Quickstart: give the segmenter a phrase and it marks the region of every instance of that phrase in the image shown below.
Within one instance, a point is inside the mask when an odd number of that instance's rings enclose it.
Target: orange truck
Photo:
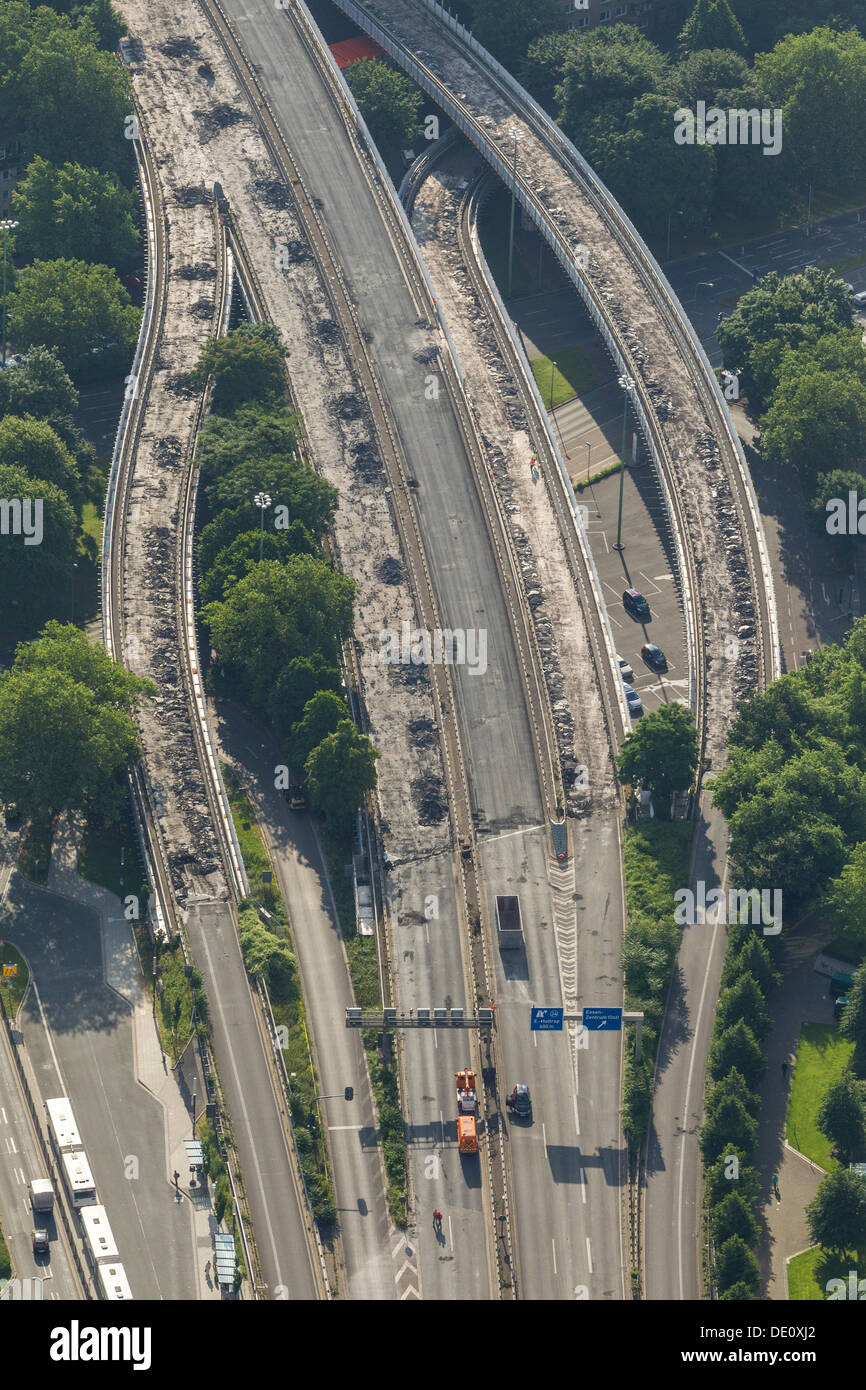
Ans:
[[[457,1103],[457,1120],[458,1148],[460,1153],[473,1154],[478,1152],[477,1126],[478,1106],[475,1073],[467,1068],[456,1073]]]

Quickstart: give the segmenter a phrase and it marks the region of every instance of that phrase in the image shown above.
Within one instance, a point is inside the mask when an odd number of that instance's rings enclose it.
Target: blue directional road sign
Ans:
[[[563,1015],[564,1011],[562,1007],[531,1007],[531,1031],[561,1031],[563,1027]]]
[[[623,1011],[621,1007],[583,1007],[583,1026],[588,1031],[621,1031],[622,1025],[622,1015]]]

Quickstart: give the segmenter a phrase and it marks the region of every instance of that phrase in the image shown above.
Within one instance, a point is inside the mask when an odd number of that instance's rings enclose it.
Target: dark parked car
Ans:
[[[626,612],[638,621],[648,621],[651,617],[651,613],[649,603],[641,593],[635,589],[629,588],[623,592],[622,600]]]
[[[852,974],[841,972],[837,972],[832,977],[829,992],[831,998],[836,999],[842,995],[846,995],[854,983]]]
[[[523,1084],[517,1084],[506,1100],[506,1108],[519,1118],[531,1118],[532,1110],[530,1093],[528,1087]]]
[[[650,643],[641,647],[641,655],[646,665],[656,672],[663,672],[668,669],[666,657],[662,650],[655,644]]]

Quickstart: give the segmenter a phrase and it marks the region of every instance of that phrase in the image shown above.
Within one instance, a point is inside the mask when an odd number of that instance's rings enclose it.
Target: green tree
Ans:
[[[196,457],[204,475],[211,481],[224,476],[240,463],[248,459],[276,456],[290,457],[297,452],[301,434],[300,419],[284,402],[274,403],[267,407],[257,401],[239,405],[231,416],[210,415],[200,435]]]
[[[680,34],[679,39],[680,50],[684,53],[693,53],[699,50],[722,49],[744,52],[746,48],[745,35],[727,0],[697,0],[695,7]]]
[[[486,48],[507,68],[513,69],[525,55],[528,45],[543,35],[563,29],[565,23],[559,0],[474,0],[471,29],[475,37]]]
[[[0,416],[11,414],[21,416],[28,415],[47,420],[72,418],[78,406],[78,393],[72,381],[55,352],[42,346],[33,346],[24,361],[16,370],[0,373]]]
[[[0,421],[0,466],[16,466],[23,469],[33,478],[54,483],[66,493],[74,504],[78,501],[81,483],[76,460],[48,423],[29,416],[23,418],[7,414]]]
[[[822,27],[803,34],[788,34],[771,51],[756,55],[755,70],[759,82],[775,106],[782,109],[786,159],[790,160],[795,181],[802,189],[810,180],[822,187],[857,188],[866,174],[866,40],[853,30],[841,33]]]
[[[853,937],[858,937],[866,947],[866,842],[859,842],[853,849],[840,874],[829,882],[824,902],[840,926]]]
[[[760,1180],[756,1169],[750,1164],[744,1151],[730,1148],[712,1163],[706,1166],[704,1174],[705,1187],[711,1210],[715,1209],[730,1193],[737,1192],[748,1207],[752,1207],[758,1198],[760,1187]]]
[[[368,792],[372,791],[376,783],[375,761],[380,756],[367,737],[361,734],[349,719],[340,722],[335,732],[328,734],[310,754],[305,765],[305,779],[309,794],[311,805],[336,825],[347,825],[351,822]]]
[[[128,793],[122,769],[140,756],[136,729],[128,708],[136,697],[154,691],[152,686],[121,669],[106,671],[107,656],[102,650],[91,656],[87,638],[76,630],[53,622],[46,631],[46,638],[19,649],[12,669],[0,675],[0,802],[15,807],[25,816],[43,818],[62,808],[83,809],[113,820],[121,811]]]
[[[247,531],[238,536],[217,554],[210,569],[202,575],[199,585],[199,600],[203,605],[222,600],[230,589],[236,584],[262,559],[284,561],[296,553],[314,554],[314,548],[302,523],[296,523],[294,527],[282,532],[266,531]],[[301,536],[308,542],[302,549],[296,549],[291,542]]]
[[[677,101],[665,94],[647,93],[636,100],[619,128],[607,130],[606,137],[596,133],[601,145],[593,160],[602,176],[633,218],[648,234],[660,237],[665,233],[668,217],[673,210],[683,210],[682,229],[705,226],[713,193],[716,163],[714,149],[708,145],[677,146],[672,137]]]
[[[286,349],[274,341],[274,331],[270,325],[243,325],[228,334],[212,340],[206,345],[191,375],[192,384],[203,389],[210,374],[214,376],[213,410],[221,414],[229,414],[252,401],[277,405],[286,392],[285,365]]]
[[[349,718],[349,711],[345,701],[332,691],[318,691],[305,705],[302,717],[292,730],[290,749],[292,761],[295,766],[303,767],[313,749],[317,747],[327,735],[334,733],[342,722]]]
[[[738,1281],[731,1285],[723,1292],[719,1294],[719,1301],[758,1301],[759,1296],[753,1289],[751,1285],[745,1281]]]
[[[555,90],[564,77],[567,58],[572,48],[583,41],[583,36],[575,28],[544,35],[532,41],[529,45],[525,59],[519,64],[520,80],[542,106],[552,113],[556,111]]]
[[[58,596],[67,593],[76,549],[77,519],[68,498],[55,484],[31,477],[24,469],[0,464],[0,496],[3,500],[3,522],[8,531],[0,541],[0,592],[4,597],[6,625],[22,635],[31,630],[57,607]]]
[[[261,523],[261,515],[251,496],[248,501],[235,508],[222,510],[202,529],[196,544],[196,559],[199,573],[204,574],[213,567],[220,552],[229,548],[238,537],[249,532],[258,534]],[[266,534],[275,536],[281,547],[279,554],[303,554],[320,555],[320,550],[307,528],[300,520],[293,520],[285,530],[276,531],[271,525],[266,528]]]
[[[812,1202],[806,1208],[807,1221],[812,1241],[829,1251],[842,1253],[866,1249],[866,1179],[850,1168],[837,1168],[823,1179]]]
[[[708,1087],[705,1097],[705,1112],[708,1117],[714,1115],[722,1102],[734,1097],[742,1102],[746,1108],[756,1108],[757,1098],[746,1082],[744,1076],[733,1067],[729,1072],[719,1078]]]
[[[866,1116],[858,1084],[851,1070],[847,1070],[827,1089],[817,1116],[818,1127],[832,1141],[834,1155],[844,1164],[861,1159],[866,1153]]]
[[[277,733],[286,738],[293,727],[301,718],[307,703],[319,692],[330,691],[340,695],[343,686],[339,668],[315,652],[312,656],[294,657],[280,673],[269,697],[268,706],[269,717]]]
[[[634,102],[648,93],[665,91],[669,78],[669,64],[661,51],[631,25],[620,24],[595,29],[570,48],[566,57],[564,75],[556,91],[557,117],[564,130],[594,164],[603,153],[605,131],[620,130]]]
[[[728,958],[723,971],[722,982],[723,989],[733,985],[737,979],[747,974],[758,983],[765,998],[780,982],[780,977],[773,965],[764,941],[751,928],[751,933],[738,953]]]
[[[738,1191],[728,1193],[712,1211],[711,1223],[713,1238],[718,1248],[733,1236],[738,1236],[749,1248],[753,1248],[757,1243],[759,1235],[758,1226],[750,1207]]]
[[[841,1030],[844,1036],[854,1043],[855,1048],[851,1062],[852,1069],[859,1078],[866,1078],[866,964],[862,964],[854,974],[854,983],[848,992],[849,1003],[844,1012],[841,1022]]]
[[[645,716],[624,741],[618,759],[620,781],[648,788],[662,799],[677,790],[685,790],[690,786],[697,767],[697,733],[691,713],[679,703],[670,703]]]
[[[245,965],[249,974],[255,978],[264,977],[271,993],[277,1002],[291,1002],[299,998],[300,990],[296,959],[291,951],[287,940],[277,936],[261,922],[254,908],[240,909],[238,916],[238,931]]]
[[[12,195],[13,216],[19,220],[18,244],[26,249],[28,258],[46,261],[62,257],[103,263],[124,270],[138,250],[140,238],[135,222],[136,211],[133,193],[121,185],[115,175],[72,163],[57,166],[38,156],[30,162]]]
[[[110,0],[90,0],[85,4],[73,6],[72,11],[73,17],[80,26],[88,22],[92,25],[98,46],[112,54],[117,50],[121,37],[127,33],[127,26]]]
[[[759,1271],[755,1255],[740,1236],[732,1235],[715,1251],[715,1272],[720,1294],[736,1285],[743,1285],[753,1293],[757,1292],[760,1281]]]
[[[751,1028],[741,1020],[717,1034],[711,1045],[708,1066],[708,1074],[714,1081],[734,1068],[740,1072],[750,1086],[755,1090],[766,1070],[766,1058]]]
[[[125,120],[131,110],[128,75],[112,54],[96,47],[93,25],[73,26],[67,16],[55,16],[46,7],[38,7],[22,26],[26,34],[22,52],[20,28],[14,42],[19,57],[10,80],[0,85],[0,110],[3,128],[19,131],[29,151],[63,165],[84,156],[87,164],[119,171],[129,168],[129,142],[125,137]]]
[[[852,310],[844,287],[834,272],[810,267],[800,273],[783,277],[774,272],[765,275],[760,284],[741,297],[734,309],[718,326],[717,335],[725,368],[739,374],[741,391],[757,409],[764,409],[777,385],[783,357],[789,349],[814,346],[821,338],[852,328]]]
[[[732,1095],[717,1104],[713,1114],[706,1119],[700,1133],[700,1146],[704,1162],[711,1162],[730,1150],[731,1146],[749,1153],[753,1151],[757,1142],[757,1122],[740,1099]]]
[[[345,71],[345,77],[366,122],[372,138],[384,160],[391,161],[404,149],[412,147],[422,134],[418,118],[423,98],[421,92],[409,78],[378,59],[365,59],[351,64]]]
[[[766,1035],[770,1026],[770,1020],[761,988],[751,974],[743,972],[720,995],[716,1011],[716,1020],[718,1028],[723,1030],[740,1020],[747,1022],[758,1039],[762,1040]]]
[[[808,494],[815,488],[819,474],[830,459],[841,471],[855,467],[866,455],[866,386],[855,374],[824,371],[800,362],[796,373],[782,377],[767,410],[760,420],[763,448],[768,458],[779,463],[790,462],[797,470]]]
[[[312,556],[297,555],[282,563],[267,561],[256,565],[235,587],[222,603],[210,603],[204,612],[218,660],[230,664],[238,674],[244,694],[259,709],[267,708],[270,694],[281,671],[295,658],[314,650],[334,663],[337,657],[339,638],[352,634],[352,606],[356,587],[353,581]]]
[[[132,305],[128,294],[113,271],[106,265],[88,265],[78,259],[35,261],[20,272],[15,290],[8,298],[8,318],[16,345],[25,350],[35,343],[51,347],[75,380],[93,374],[94,365],[105,371],[121,369],[131,358],[139,331],[140,311]]]

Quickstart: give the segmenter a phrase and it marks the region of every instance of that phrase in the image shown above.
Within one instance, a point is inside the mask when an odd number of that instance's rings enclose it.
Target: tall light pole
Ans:
[[[17,220],[7,219],[1,219],[0,225],[3,235],[3,278],[2,329],[2,365],[1,369],[5,369],[6,363],[7,337],[7,247],[8,233],[13,230],[19,225]]]
[[[670,261],[671,237],[671,224],[674,211],[670,211],[668,216],[667,225],[667,243],[666,260]],[[685,213],[681,210],[676,210],[676,215],[682,216]]]
[[[623,425],[618,512],[617,539],[614,549],[620,552],[623,548],[621,542],[621,529],[625,460],[627,432],[628,408],[631,393],[635,386],[634,379],[625,374],[618,377],[618,383],[624,392]]]
[[[254,498],[254,502],[260,509],[260,563],[263,557],[263,531],[265,510],[271,505],[272,499],[269,494],[261,492],[256,494]]]
[[[557,368],[557,364],[555,360],[551,358],[550,394],[549,401],[549,411],[552,415],[553,407],[555,373]]]
[[[589,438],[586,442],[587,452],[587,482],[589,482],[590,476],[590,466],[592,442]]]
[[[513,275],[513,259],[516,193],[517,152],[519,142],[523,137],[523,133],[515,126],[511,126],[509,132],[513,141],[512,196],[511,200],[509,246],[508,267],[508,285],[507,292],[510,299],[512,293]]]

